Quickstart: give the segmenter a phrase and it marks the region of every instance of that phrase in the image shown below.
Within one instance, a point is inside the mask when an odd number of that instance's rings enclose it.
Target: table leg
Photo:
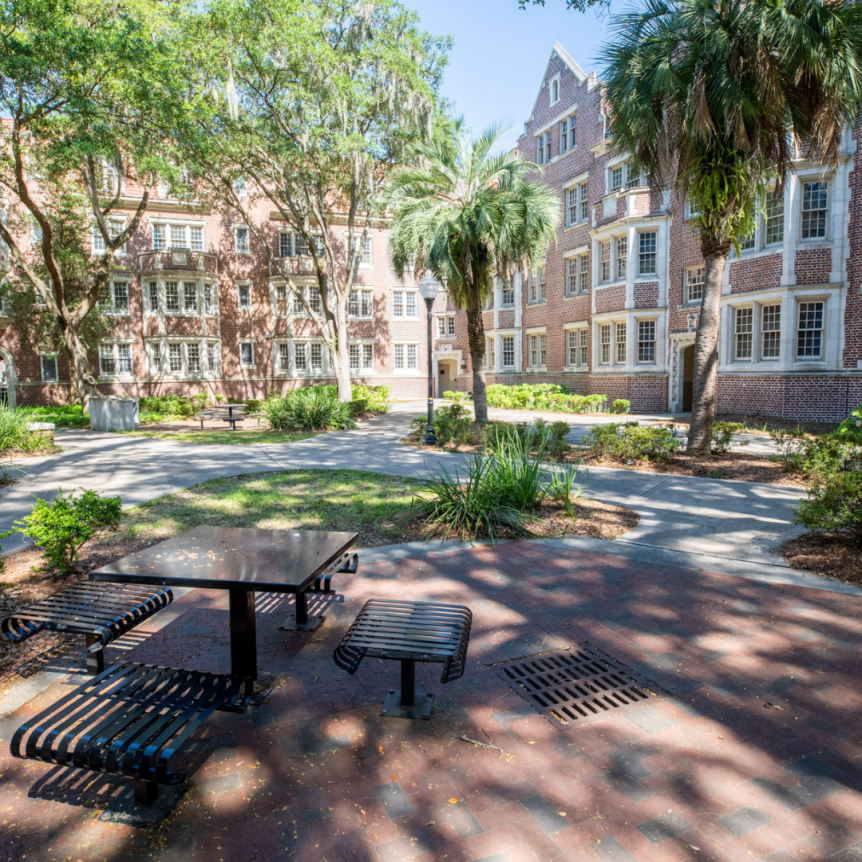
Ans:
[[[231,665],[232,674],[252,680],[257,680],[256,630],[255,609],[255,592],[247,590],[229,590]]]
[[[288,617],[279,627],[281,630],[292,631],[314,631],[321,625],[325,618],[324,615],[318,615],[308,616],[307,590],[296,594],[295,599],[295,614]]]
[[[308,623],[307,596],[307,592],[301,592],[296,594],[296,620],[298,625],[303,625]]]

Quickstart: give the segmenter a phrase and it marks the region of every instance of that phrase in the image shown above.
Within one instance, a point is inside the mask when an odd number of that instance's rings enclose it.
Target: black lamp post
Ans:
[[[426,275],[419,287],[419,292],[426,304],[427,316],[427,350],[428,372],[428,391],[427,424],[425,439],[425,445],[436,445],[436,436],[433,429],[433,406],[434,390],[432,351],[432,306],[440,288],[430,271],[426,271]]]

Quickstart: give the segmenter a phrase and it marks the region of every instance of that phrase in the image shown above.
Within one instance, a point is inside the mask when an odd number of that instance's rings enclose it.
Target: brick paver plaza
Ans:
[[[156,828],[132,824],[103,811],[132,796],[127,782],[10,759],[7,743],[21,716],[34,714],[71,684],[56,684],[0,725],[0,860],[272,860],[432,860],[504,862],[535,860],[729,860],[862,860],[862,764],[860,760],[862,681],[860,601],[855,597],[662,566],[640,567],[618,557],[562,552],[542,543],[522,543],[409,558],[395,563],[361,564],[358,575],[338,577],[339,597],[318,597],[328,620],[314,635],[278,631],[291,608],[291,598],[258,596],[259,661],[262,671],[280,675],[280,684],[265,705],[242,716],[220,714],[204,726],[190,789]],[[437,694],[439,709],[427,723],[379,717],[386,690],[398,685],[398,664],[366,660],[354,678],[335,668],[331,652],[366,599],[373,596],[432,600],[469,605],[474,615],[468,670],[461,681],[441,687],[438,666],[418,667],[418,681]],[[563,729],[533,711],[488,665],[507,659],[557,649],[587,640],[669,692],[641,708]],[[227,602],[219,593],[191,592],[106,651],[108,663],[125,658],[210,670],[229,669]],[[461,741],[462,736],[499,747],[502,752]]]

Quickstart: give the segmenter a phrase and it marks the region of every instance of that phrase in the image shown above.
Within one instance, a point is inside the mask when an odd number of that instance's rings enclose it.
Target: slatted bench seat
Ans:
[[[49,598],[19,610],[0,621],[0,631],[11,642],[20,642],[42,631],[66,632],[85,635],[87,650],[87,670],[94,674],[104,671],[104,647],[172,602],[173,594],[170,588],[87,582],[70,587]]]
[[[364,606],[335,651],[334,660],[337,665],[351,674],[355,674],[363,659],[368,657],[401,661],[401,691],[390,690],[382,709],[383,715],[413,718],[430,718],[434,697],[415,681],[415,661],[443,663],[442,684],[461,678],[465,670],[473,614],[467,607],[435,603],[370,599]]]
[[[185,771],[177,760],[189,738],[214,711],[238,701],[244,681],[233,676],[139,664],[123,663],[112,667],[87,682],[20,726],[13,735],[10,746],[12,756],[134,779],[135,801],[139,804],[151,804],[157,796],[159,784],[176,785],[185,779]]]

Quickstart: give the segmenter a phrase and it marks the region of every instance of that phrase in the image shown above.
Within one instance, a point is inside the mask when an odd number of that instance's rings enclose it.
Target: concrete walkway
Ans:
[[[358,469],[394,475],[418,476],[442,464],[452,470],[464,464],[464,455],[424,451],[397,443],[408,431],[417,407],[400,405],[398,411],[363,424],[358,430],[324,435],[293,443],[266,445],[198,445],[131,436],[68,430],[58,432],[57,441],[65,451],[53,457],[16,462],[16,469],[24,471],[18,483],[0,491],[0,530],[8,529],[31,509],[33,496],[50,498],[59,489],[93,488],[103,494],[120,495],[127,507],[214,478],[257,472],[304,468]],[[784,562],[772,549],[801,530],[792,524],[792,507],[802,496],[798,488],[593,467],[584,478],[587,494],[607,502],[628,506],[641,514],[640,525],[617,541],[672,551],[678,551],[750,564],[784,566]],[[12,551],[24,545],[19,535],[3,541],[4,551]],[[714,568],[713,562],[705,560],[704,568]]]

